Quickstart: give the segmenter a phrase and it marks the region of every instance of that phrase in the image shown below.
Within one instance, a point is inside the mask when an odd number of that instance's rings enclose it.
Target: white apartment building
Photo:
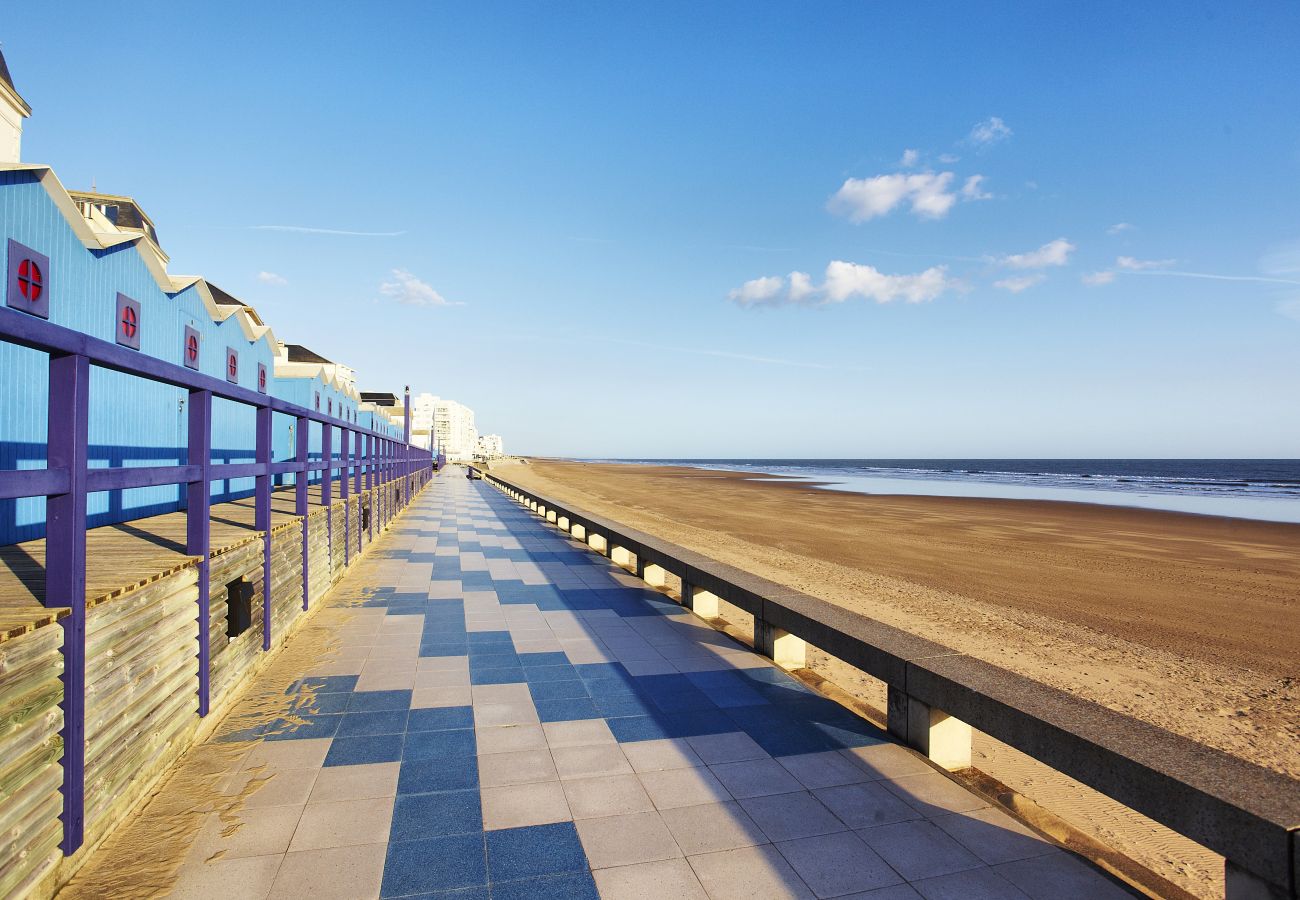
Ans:
[[[473,410],[456,401],[443,399],[428,393],[423,393],[411,399],[412,432],[417,433],[425,431],[432,433],[436,450],[444,455],[448,461],[459,462],[473,461],[478,444],[478,434]]]
[[[483,435],[478,438],[477,447],[477,454],[479,458],[488,460],[502,457],[506,454],[504,452],[503,440],[501,436],[493,434],[494,435]]]

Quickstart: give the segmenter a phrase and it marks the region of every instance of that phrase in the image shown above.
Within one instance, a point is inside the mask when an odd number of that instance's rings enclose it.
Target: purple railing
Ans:
[[[271,503],[273,475],[295,474],[295,515],[306,517],[309,510],[308,482],[312,473],[320,472],[320,506],[331,506],[336,469],[339,473],[339,498],[348,500],[350,474],[355,492],[369,490],[402,478],[399,500],[380,490],[368,524],[372,539],[377,517],[381,528],[411,497],[405,475],[419,474],[426,479],[434,466],[430,451],[410,446],[409,392],[402,440],[100,339],[12,309],[0,308],[0,340],[49,353],[46,468],[42,470],[0,470],[0,499],[46,496],[45,606],[71,608],[60,621],[63,627],[63,852],[70,856],[84,840],[86,587],[86,519],[88,493],[175,484],[186,484],[187,554],[198,557],[198,715],[208,715],[210,695],[209,623],[210,485],[215,480],[254,477],[255,529],[267,533],[263,562],[263,651],[271,647]],[[88,468],[89,377],[91,365],[188,390],[188,460],[184,466]],[[255,463],[212,465],[212,399],[217,397],[255,407]],[[277,463],[272,461],[272,420],[275,412],[295,416],[296,459]],[[302,608],[308,609],[308,530],[304,519],[302,539]],[[322,460],[309,461],[309,427],[313,421],[322,426]],[[333,429],[340,430],[340,458],[333,458]],[[345,531],[345,562],[351,548]],[[349,454],[349,435],[356,453]]]

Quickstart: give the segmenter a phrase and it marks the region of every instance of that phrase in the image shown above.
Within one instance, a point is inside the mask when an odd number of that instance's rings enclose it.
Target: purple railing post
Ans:
[[[327,421],[322,423],[322,457],[325,467],[322,471],[321,492],[321,505],[326,509],[327,540],[326,544],[327,558],[327,575],[332,576],[333,567],[332,562],[333,544],[332,539],[333,523],[332,508],[333,462],[333,425]]]
[[[256,446],[255,462],[261,466],[265,466],[264,473],[255,477],[255,529],[263,533],[264,542],[263,565],[263,611],[262,615],[263,637],[263,650],[269,650],[271,646],[272,615],[271,528],[271,503],[272,483],[271,464],[273,460],[272,443],[273,412],[270,406],[256,408],[255,440]]]
[[[309,442],[310,419],[300,415],[297,419],[296,442],[296,460],[299,464],[299,470],[296,475],[295,486],[295,514],[301,517],[302,533],[302,609],[307,610],[309,602],[308,544],[308,516]]]
[[[86,554],[86,499],[88,420],[89,359],[82,355],[50,355],[49,364],[47,427],[47,468],[67,470],[69,477],[68,493],[49,496],[46,508],[45,606],[71,606],[71,615],[60,620],[63,630],[63,698],[62,702],[63,836],[61,845],[64,855],[70,855],[82,845],[84,834],[85,750]]]
[[[339,482],[340,492],[340,498],[343,504],[344,544],[344,564],[348,566],[350,555],[350,542],[349,509],[348,503],[350,490],[350,452],[349,433],[347,427],[340,427],[341,445],[341,465]]]
[[[198,557],[198,620],[199,647],[198,658],[199,676],[198,699],[200,716],[206,716],[209,710],[210,692],[210,586],[209,582],[210,526],[211,415],[213,395],[205,390],[190,390],[188,401],[188,464],[199,468],[198,479],[187,482],[187,554]]]
[[[411,491],[409,475],[410,471],[411,410],[410,405],[410,391],[409,385],[404,387],[404,423],[403,440],[401,449],[402,457],[401,473],[402,479],[402,495],[404,499],[404,505],[409,505],[411,497]]]
[[[373,542],[375,522],[378,514],[377,497],[373,491],[374,486],[375,448],[376,441],[374,435],[366,435],[366,452],[365,485],[366,490],[370,495],[371,513],[368,523],[369,539]]]

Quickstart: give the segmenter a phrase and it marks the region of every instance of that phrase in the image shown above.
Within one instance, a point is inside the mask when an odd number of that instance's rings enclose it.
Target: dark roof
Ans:
[[[394,407],[398,405],[398,398],[393,393],[360,392],[362,402],[371,403],[378,406],[390,407]]]
[[[332,361],[316,353],[301,345],[291,344],[285,344],[289,362],[313,363],[322,364],[334,364]]]
[[[9,70],[5,61],[2,49],[0,49],[0,81],[3,81],[10,88],[17,92],[12,80]]]
[[[210,282],[206,283],[215,302],[219,305],[226,306],[245,306],[247,305]]]

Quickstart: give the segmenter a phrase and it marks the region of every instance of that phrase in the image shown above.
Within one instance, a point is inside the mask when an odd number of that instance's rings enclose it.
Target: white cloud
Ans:
[[[990,193],[982,190],[980,186],[986,176],[980,175],[968,176],[960,192],[963,200],[974,201],[992,199],[993,195]]]
[[[1004,266],[1016,269],[1034,269],[1066,265],[1072,252],[1076,249],[1076,245],[1064,238],[1058,238],[1033,251],[1005,256],[998,261]]]
[[[393,280],[380,285],[380,293],[405,305],[424,307],[459,305],[451,303],[430,285],[415,276],[407,270],[395,269],[391,272]]]
[[[261,271],[256,275],[258,282],[279,286],[283,286],[288,284],[288,280],[279,274],[267,271]]]
[[[960,161],[960,157],[954,154],[946,153],[938,156],[938,161],[944,164],[950,165]]]
[[[785,279],[780,276],[765,276],[747,281],[739,288],[731,291],[728,296],[732,300],[743,306],[767,305],[781,302],[780,297],[786,285]]]
[[[1107,270],[1102,270],[1095,272],[1085,274],[1081,276],[1081,282],[1086,285],[1091,286],[1100,286],[1112,283],[1115,278],[1115,272]]]
[[[788,305],[818,305],[844,302],[855,297],[883,304],[901,300],[908,303],[920,303],[935,299],[947,291],[957,289],[959,283],[948,277],[945,266],[932,267],[919,273],[894,275],[883,273],[871,266],[836,260],[828,264],[823,283],[818,287],[807,273],[793,271],[788,277],[768,276],[751,280],[729,294],[730,299],[744,307]]]
[[[1136,227],[1130,223],[1124,222],[1119,222],[1107,228],[1106,234],[1114,236],[1130,230],[1132,230]]]
[[[845,216],[855,223],[886,215],[906,203],[911,212],[921,218],[937,219],[945,217],[958,200],[981,200],[990,197],[978,188],[984,177],[977,175],[968,177],[959,193],[951,187],[955,177],[953,172],[923,172],[911,174],[895,173],[865,178],[848,178],[826,204],[831,212]]]
[[[888,275],[880,272],[872,266],[841,261],[833,261],[827,266],[824,290],[828,302],[841,302],[856,296],[882,304],[901,299],[908,303],[919,303],[935,299],[954,285],[948,278],[946,266],[932,267],[920,273],[905,275]]]
[[[1276,304],[1275,309],[1278,313],[1286,317],[1294,320],[1300,323],[1300,298],[1293,298],[1280,301]]]
[[[249,229],[258,230],[312,234],[376,237],[392,237],[404,235],[406,231],[384,232],[356,231],[331,229],[291,225],[250,225]]]
[[[1008,138],[1013,134],[1012,130],[1005,124],[1001,118],[994,116],[976,124],[973,128],[968,137],[969,142],[977,146],[990,146]]]
[[[901,158],[898,165],[903,168],[911,168],[917,165],[920,155],[918,150],[914,149],[906,149]]]
[[[1116,264],[1119,268],[1130,271],[1139,271],[1155,269],[1166,269],[1177,263],[1177,259],[1142,260],[1129,256],[1121,256],[1116,259]]]
[[[994,287],[1000,288],[1017,294],[1041,283],[1045,280],[1046,276],[1040,273],[1021,276],[1014,276],[993,282]]]

